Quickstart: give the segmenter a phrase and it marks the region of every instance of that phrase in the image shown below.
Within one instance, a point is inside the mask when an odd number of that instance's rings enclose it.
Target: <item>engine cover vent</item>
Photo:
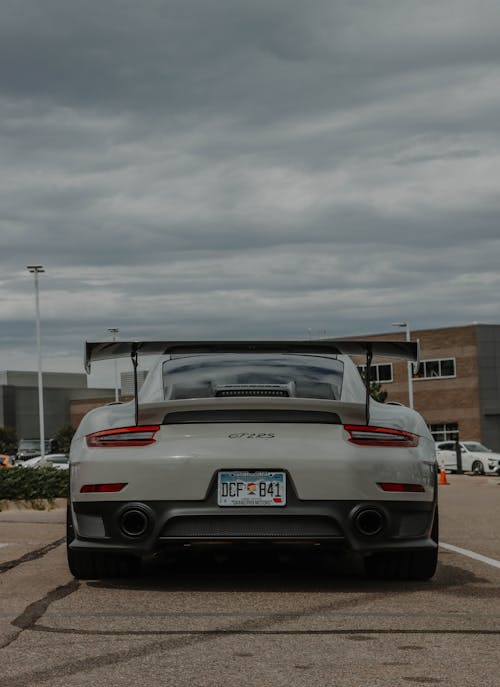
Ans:
[[[291,397],[289,385],[271,384],[264,385],[254,384],[235,384],[231,385],[217,385],[214,390],[216,397]]]

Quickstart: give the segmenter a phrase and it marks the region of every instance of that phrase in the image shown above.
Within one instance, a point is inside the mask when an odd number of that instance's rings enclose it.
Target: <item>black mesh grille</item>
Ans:
[[[304,516],[260,516],[242,515],[229,517],[223,516],[190,516],[176,517],[169,520],[162,533],[160,538],[183,538],[187,539],[212,538],[278,538],[311,539],[343,536],[335,522],[328,517]]]
[[[288,397],[289,395],[288,391],[284,390],[256,389],[233,389],[231,390],[221,390],[216,393],[216,397]]]

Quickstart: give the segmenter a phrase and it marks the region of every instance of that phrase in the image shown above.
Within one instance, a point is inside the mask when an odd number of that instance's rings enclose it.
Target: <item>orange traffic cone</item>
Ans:
[[[447,479],[446,472],[442,467],[440,470],[439,481],[437,482],[441,485],[448,485],[450,484]]]

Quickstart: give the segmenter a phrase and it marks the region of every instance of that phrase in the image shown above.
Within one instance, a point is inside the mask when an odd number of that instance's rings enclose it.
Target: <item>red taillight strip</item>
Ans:
[[[109,483],[107,484],[86,484],[81,487],[80,493],[104,493],[117,492],[122,490],[128,483]]]
[[[93,433],[86,437],[87,446],[94,448],[117,448],[146,446],[155,442],[155,434],[160,429],[160,425],[153,425],[141,426],[134,426],[108,429]]]
[[[402,483],[382,482],[384,483],[378,483],[378,485],[383,491],[392,492],[416,492],[420,493],[425,492],[425,488],[422,484]]]
[[[344,425],[344,429],[350,434],[348,441],[357,445],[366,446],[408,447],[414,447],[418,445],[419,437],[411,432],[392,428],[374,426]]]

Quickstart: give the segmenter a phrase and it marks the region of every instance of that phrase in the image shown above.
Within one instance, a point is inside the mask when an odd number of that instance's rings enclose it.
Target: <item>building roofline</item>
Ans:
[[[453,325],[438,327],[430,327],[415,329],[410,329],[412,334],[417,334],[421,332],[429,332],[449,330],[462,330],[471,328],[486,327],[500,327],[500,323],[493,323],[473,322],[465,325]],[[349,335],[349,339],[355,339],[358,337],[366,338],[382,336],[405,336],[405,332],[402,329],[398,332],[393,329],[383,332],[379,332],[375,333],[373,332],[365,334]],[[333,340],[340,339],[343,337],[332,337]]]

